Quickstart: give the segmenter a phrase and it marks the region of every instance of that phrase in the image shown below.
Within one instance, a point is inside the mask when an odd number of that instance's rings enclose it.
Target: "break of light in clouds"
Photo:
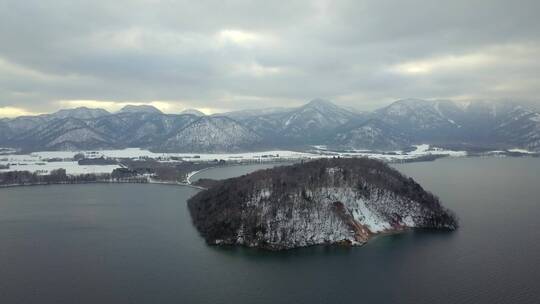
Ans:
[[[74,108],[78,107],[99,108],[105,109],[111,112],[119,111],[123,107],[129,105],[151,105],[166,113],[177,113],[187,109],[190,102],[176,101],[148,101],[146,102],[130,101],[121,102],[117,101],[89,100],[61,100],[57,102],[59,108]],[[220,111],[222,109],[215,109],[201,107],[197,109],[207,114],[212,114]]]
[[[43,113],[32,112],[21,108],[6,106],[4,107],[0,107],[0,117],[7,117],[9,118],[21,116],[34,115],[42,114]]]
[[[85,106],[100,107],[113,111],[126,104],[152,104],[164,111],[173,113],[194,107],[209,113],[249,108],[295,106],[316,97],[330,99],[342,105],[363,109],[377,108],[397,99],[411,97],[425,98],[485,100],[512,99],[538,105],[540,86],[540,21],[536,15],[540,8],[540,2],[535,0],[514,2],[498,0],[472,1],[357,1],[293,0],[286,3],[275,1],[73,1],[61,0],[53,2],[0,0],[0,117],[49,112],[65,107]]]

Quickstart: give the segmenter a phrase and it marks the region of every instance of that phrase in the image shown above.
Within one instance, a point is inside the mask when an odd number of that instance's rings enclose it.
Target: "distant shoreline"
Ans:
[[[142,181],[138,182],[134,181],[81,181],[79,182],[62,182],[40,183],[32,183],[12,184],[0,185],[0,189],[5,188],[29,187],[34,186],[43,186],[66,185],[75,185],[98,184],[149,184],[164,185],[179,186],[183,186],[192,188],[200,190],[205,190],[205,188],[191,184],[174,182],[170,182],[162,181],[164,182],[152,181],[145,181],[147,182]]]
[[[0,184],[0,189],[5,188],[25,187],[32,186],[65,185],[101,184],[153,184],[190,187],[199,190],[206,190],[206,188],[199,186],[193,184],[192,178],[196,177],[200,173],[213,169],[242,166],[265,165],[276,164],[283,164],[288,165],[307,160],[304,159],[298,159],[294,160],[279,160],[257,163],[231,163],[224,165],[220,165],[208,167],[192,172],[186,176],[186,182],[158,180],[150,178],[144,178],[128,180],[110,180],[106,179],[100,180],[78,180],[47,182],[24,183],[4,184]],[[533,154],[521,155],[488,155],[476,155],[473,154],[465,156],[458,157],[447,155],[424,155],[416,158],[396,161],[388,161],[389,164],[402,164],[433,161],[444,158],[455,158],[500,157],[510,157],[515,158],[528,157],[537,158],[538,156]],[[77,177],[77,175],[71,175],[71,177]],[[17,172],[15,171],[6,171],[9,172]],[[23,170],[16,170],[20,172]]]

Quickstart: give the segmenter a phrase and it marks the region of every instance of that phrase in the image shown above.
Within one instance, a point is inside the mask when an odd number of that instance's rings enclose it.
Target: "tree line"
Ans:
[[[122,168],[116,169],[111,173],[90,173],[71,175],[73,174],[67,174],[65,169],[59,169],[51,170],[49,174],[40,174],[36,172],[22,171],[18,171],[0,172],[0,186],[23,185],[48,184],[72,184],[83,183],[106,182],[126,182],[143,183],[147,182],[146,177],[137,176],[137,175],[131,172],[127,172]]]

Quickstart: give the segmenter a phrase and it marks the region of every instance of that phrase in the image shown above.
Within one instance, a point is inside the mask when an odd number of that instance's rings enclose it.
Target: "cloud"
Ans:
[[[151,105],[166,113],[179,113],[184,110],[189,109],[187,105],[190,102],[180,101],[150,101],[146,102],[128,101],[116,101],[94,100],[60,100],[55,103],[61,108],[74,108],[78,107],[99,108],[105,109],[111,112],[115,112],[128,105]],[[211,114],[217,112],[217,109],[207,108],[197,108],[197,109],[207,114]]]
[[[440,72],[446,70],[468,70],[490,65],[496,63],[496,58],[488,56],[484,54],[469,54],[471,55],[453,56],[448,56],[407,62],[395,65],[390,70],[402,74],[430,74],[434,72]]]
[[[540,54],[540,45],[518,45],[509,45],[490,47],[483,49],[476,50],[476,52],[457,55],[448,55],[423,59],[404,62],[391,66],[388,70],[400,74],[424,74],[443,73],[451,71],[465,71],[474,72],[480,70],[487,70],[503,66],[508,67],[518,67],[522,69],[526,66],[535,65],[536,61],[534,58]]]
[[[102,101],[85,104],[115,109],[126,103],[157,103],[166,112],[177,112],[189,107],[217,111],[247,108],[297,105],[315,97],[329,98],[343,105],[364,109],[371,109],[405,97],[432,98],[510,99],[537,103],[540,92],[539,50],[540,42],[540,20],[536,15],[540,8],[540,1],[524,0],[518,4],[503,0],[486,0],[439,2],[427,0],[396,1],[376,0],[367,1],[291,0],[285,4],[275,1],[213,1],[88,0],[78,1],[59,0],[51,3],[35,0],[24,1],[0,0],[0,107],[10,107],[32,112],[52,112],[60,107],[76,105],[64,101]]]
[[[269,37],[265,37],[264,35],[257,33],[248,31],[229,29],[220,30],[217,34],[217,39],[222,43],[232,43],[241,46],[247,47],[259,44],[269,43],[274,38]]]
[[[13,107],[0,107],[0,117],[13,117],[31,115],[37,115],[42,113],[32,112],[21,108]]]

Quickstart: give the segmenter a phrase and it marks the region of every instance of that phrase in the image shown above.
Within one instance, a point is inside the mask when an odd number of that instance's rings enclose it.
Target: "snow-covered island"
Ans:
[[[214,245],[239,245],[276,250],[323,244],[342,244],[361,245],[377,234],[401,231],[415,228],[453,230],[457,228],[457,220],[451,212],[442,206],[437,197],[426,191],[412,179],[404,176],[381,161],[365,158],[335,158],[309,161],[293,165],[258,171],[240,177],[214,182],[209,189],[198,193],[187,202],[195,226],[208,243]]]

